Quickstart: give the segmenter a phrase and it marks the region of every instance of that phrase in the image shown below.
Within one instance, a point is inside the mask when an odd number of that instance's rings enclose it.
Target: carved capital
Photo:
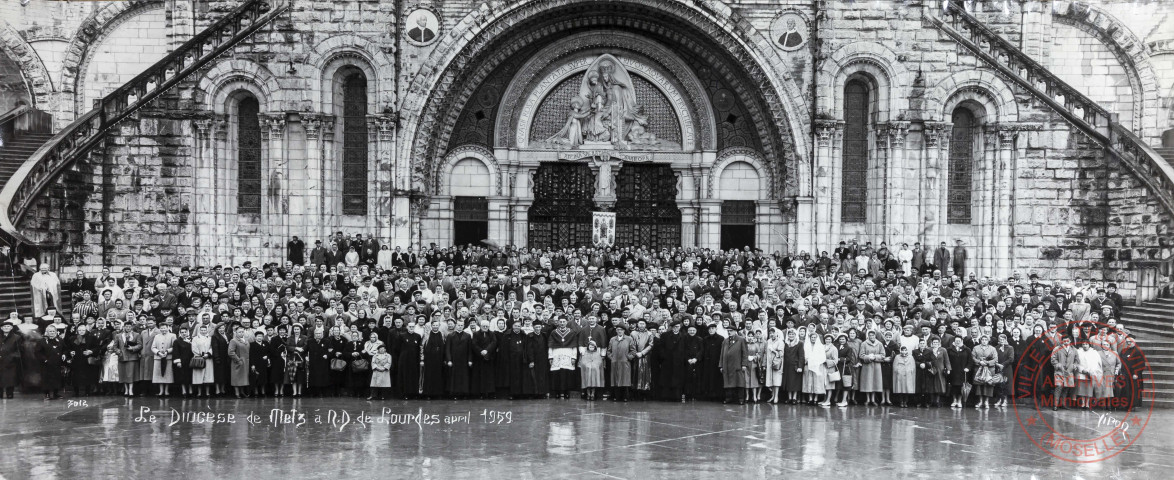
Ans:
[[[197,130],[197,134],[201,136],[205,136],[211,128],[213,123],[213,120],[209,118],[202,118],[200,119],[194,119],[193,124]]]
[[[375,115],[368,118],[378,130],[379,135],[381,139],[388,139],[394,136],[395,130],[395,120],[393,116],[389,115]]]
[[[273,115],[264,115],[262,118],[269,134],[274,137],[281,137],[285,134],[286,119],[284,114],[275,114]]]
[[[879,133],[885,134],[893,144],[900,144],[904,142],[907,136],[910,124],[910,122],[904,121],[893,121],[880,125],[878,129]]]
[[[302,125],[305,130],[307,139],[312,140],[317,140],[320,136],[323,124],[322,116],[318,114],[304,113],[301,116]]]
[[[923,128],[923,133],[927,147],[936,147],[941,143],[947,141],[952,128],[952,124],[944,122],[925,122]]]
[[[844,122],[831,120],[816,120],[815,127],[818,140],[820,146],[827,146],[842,133]]]

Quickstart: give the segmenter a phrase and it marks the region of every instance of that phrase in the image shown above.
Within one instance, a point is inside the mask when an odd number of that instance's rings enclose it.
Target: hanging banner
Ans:
[[[616,213],[612,212],[593,212],[592,240],[595,247],[606,247],[611,246],[615,243],[616,219]]]

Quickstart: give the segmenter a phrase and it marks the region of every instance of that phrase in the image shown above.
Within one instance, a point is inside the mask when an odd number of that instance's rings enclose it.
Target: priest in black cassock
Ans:
[[[435,320],[431,322],[430,330],[423,341],[422,395],[426,397],[439,397],[445,393],[445,366],[446,344],[444,335],[440,330],[440,322]]]
[[[495,363],[498,359],[497,350],[497,338],[494,332],[488,331],[488,321],[483,330],[475,320],[469,326],[472,333],[471,341],[472,355],[471,388],[471,393],[482,398],[494,395],[496,388],[496,381],[495,376],[496,368]]]
[[[546,397],[549,393],[549,379],[550,365],[546,338],[542,334],[542,325],[536,322],[533,327],[525,331],[527,335],[527,339],[526,343],[531,362],[533,365],[532,372],[534,380],[534,394],[540,397]]]
[[[683,390],[681,394],[682,404],[689,398],[697,399],[702,396],[702,379],[701,372],[703,352],[703,340],[697,334],[697,327],[689,325],[686,336],[681,338],[677,358],[680,373],[676,376],[682,383]]]
[[[524,395],[535,395],[534,363],[531,357],[526,334],[522,331],[522,321],[513,322],[512,330],[505,335],[503,345],[499,347],[499,351],[505,355],[502,359],[507,366],[509,391],[510,399],[514,399]]]
[[[454,331],[449,334],[446,343],[445,355],[446,365],[449,369],[448,374],[448,393],[454,398],[467,396],[470,392],[470,375],[473,364],[472,353],[472,344],[470,336],[463,329],[462,322],[456,322]]]

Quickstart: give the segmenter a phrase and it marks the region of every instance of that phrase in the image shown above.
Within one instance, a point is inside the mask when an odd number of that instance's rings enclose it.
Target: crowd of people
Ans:
[[[54,399],[70,389],[74,395],[179,396],[349,396],[365,398],[570,398],[573,392],[584,399],[800,403],[824,406],[875,405],[996,408],[1028,396],[1053,407],[1128,408],[1138,403],[1146,366],[1133,340],[1119,320],[1124,304],[1114,284],[1087,279],[1045,279],[1018,271],[1006,278],[979,278],[971,269],[961,241],[954,248],[843,242],[831,253],[784,255],[752,250],[600,248],[536,249],[488,246],[406,249],[339,232],[309,249],[296,236],[288,243],[288,261],[261,265],[123,268],[119,276],[106,267],[93,279],[80,270],[65,283],[45,277],[34,280],[38,311],[27,317],[13,311],[0,329],[0,386],[8,399],[16,387]],[[74,299],[68,314],[59,314],[58,290]]]

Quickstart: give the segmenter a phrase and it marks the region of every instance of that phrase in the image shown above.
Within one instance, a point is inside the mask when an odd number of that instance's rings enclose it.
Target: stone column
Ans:
[[[228,162],[229,154],[227,147],[229,124],[225,115],[214,116],[210,134],[211,158],[209,163],[214,170],[210,177],[213,185],[211,195],[212,203],[210,207],[212,222],[208,225],[204,225],[201,229],[209,238],[207,250],[212,262],[204,265],[213,265],[231,260],[226,251],[226,247],[232,243],[227,231],[228,219],[237,219],[237,212],[227,210],[237,204],[232,197],[237,193],[236,183],[230,184],[230,179],[235,181],[236,175],[229,173],[237,171],[236,162]]]
[[[721,236],[721,209],[722,201],[719,199],[706,199],[698,202],[700,219],[699,227],[701,231],[700,237],[701,241],[699,247],[706,248],[719,248]]]
[[[813,211],[813,226],[815,230],[811,244],[800,248],[814,250],[821,247],[827,248],[834,243],[840,229],[840,203],[841,187],[838,183],[840,178],[840,170],[842,159],[840,154],[843,129],[844,123],[838,121],[820,120],[815,125],[817,145],[815,153],[814,186],[814,200],[811,207]]]
[[[979,275],[989,275],[993,270],[993,261],[996,250],[995,245],[997,236],[996,229],[998,223],[996,204],[995,179],[996,175],[994,169],[1000,149],[999,127],[995,125],[988,125],[983,129],[981,154],[976,160],[974,182],[977,186],[972,198],[973,212],[971,225],[975,232],[972,236],[977,252],[975,260],[971,263]]]
[[[264,115],[262,119],[266,128],[262,128],[263,140],[267,143],[266,156],[263,160],[262,179],[262,250],[259,257],[265,261],[283,262],[285,257],[284,252],[286,242],[289,236],[288,227],[290,177],[285,141],[286,119],[283,113]]]
[[[210,117],[193,120],[196,137],[195,166],[195,190],[191,210],[191,227],[194,234],[193,244],[194,250],[193,261],[194,265],[214,265],[216,260],[215,253],[216,219],[216,179],[217,171],[215,163],[216,153],[215,133],[212,129],[214,122]]]
[[[368,192],[371,199],[369,203],[369,223],[377,230],[373,232],[384,243],[391,239],[394,245],[407,246],[408,242],[400,242],[398,239],[407,237],[407,233],[398,231],[393,218],[393,212],[396,208],[396,203],[403,195],[397,195],[394,175],[396,167],[393,157],[395,146],[395,119],[390,115],[380,115],[372,117],[378,131],[377,140],[377,157],[373,170],[373,184],[375,188]],[[407,198],[402,198],[402,208],[406,208]]]
[[[322,134],[326,122],[333,122],[333,120],[324,115],[313,113],[306,113],[301,115],[302,122],[306,137],[305,148],[305,158],[306,162],[301,195],[301,212],[306,223],[300,230],[306,243],[313,246],[313,240],[322,238],[326,233],[322,228],[324,224],[323,213],[322,177],[323,173],[322,156]]]
[[[321,167],[319,205],[322,220],[319,226],[319,236],[325,236],[337,230],[340,224],[341,212],[341,198],[340,177],[341,173],[335,139],[336,126],[338,125],[338,119],[332,115],[323,115],[320,145],[320,166]]]
[[[916,197],[916,188],[910,193],[908,185],[916,183],[916,172],[908,168],[905,145],[909,128],[909,122],[895,121],[887,124],[878,130],[878,139],[883,138],[887,139],[885,162],[881,167],[885,174],[885,182],[883,190],[882,223],[877,224],[881,229],[881,240],[892,244],[906,240],[908,235],[916,230],[909,225],[915,222],[915,213],[910,210],[907,200]],[[883,149],[878,144],[878,151]]]
[[[923,233],[918,240],[932,251],[941,241],[945,241],[945,209],[946,165],[948,158],[949,141],[952,125],[944,122],[925,122],[923,131],[925,148],[922,165],[922,180],[920,204],[922,213],[921,221]]]
[[[995,211],[995,249],[992,261],[993,271],[989,273],[996,278],[1005,278],[1010,276],[1012,268],[1012,255],[1011,220],[1012,216],[1011,191],[1012,177],[1014,173],[1012,166],[1016,149],[1016,141],[1019,137],[1019,132],[1022,128],[1015,126],[1005,126],[999,130],[999,150],[996,163],[994,168],[996,200]]]

